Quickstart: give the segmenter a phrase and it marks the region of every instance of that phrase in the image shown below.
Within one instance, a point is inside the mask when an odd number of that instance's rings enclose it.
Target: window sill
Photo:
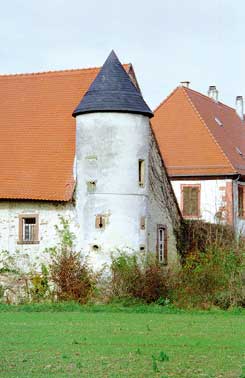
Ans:
[[[196,220],[201,219],[201,215],[187,215],[189,216],[185,215],[182,214],[183,218],[186,219],[191,219]]]
[[[17,244],[22,245],[29,244],[27,245],[32,244],[38,244],[41,242],[39,241],[17,241]]]

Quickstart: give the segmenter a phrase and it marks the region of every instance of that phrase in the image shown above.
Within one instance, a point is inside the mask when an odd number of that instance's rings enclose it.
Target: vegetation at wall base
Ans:
[[[82,253],[75,251],[73,244],[74,236],[69,229],[69,222],[61,217],[61,226],[57,227],[57,231],[60,237],[60,244],[48,250],[49,256],[49,265],[41,265],[41,271],[37,272],[33,269],[28,273],[21,272],[18,267],[18,256],[10,256],[5,250],[0,255],[0,265],[1,273],[0,278],[9,277],[18,283],[22,283],[22,296],[18,303],[30,303],[75,301],[82,304],[99,303],[109,303],[111,307],[118,302],[125,307],[134,305],[139,307],[148,304],[179,308],[195,308],[208,309],[216,307],[223,309],[238,307],[245,307],[245,244],[243,239],[234,239],[234,235],[225,227],[210,225],[199,221],[189,223],[187,237],[189,248],[182,257],[182,264],[175,268],[163,266],[156,259],[154,254],[130,253],[123,251],[116,251],[111,257],[111,265],[99,273],[94,273]],[[0,302],[13,303],[12,287],[7,287],[0,283]],[[197,237],[200,227],[200,235],[207,237],[206,241]]]

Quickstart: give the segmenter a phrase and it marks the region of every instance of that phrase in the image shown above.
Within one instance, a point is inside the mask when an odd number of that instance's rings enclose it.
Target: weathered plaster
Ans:
[[[104,264],[110,262],[111,253],[116,250],[139,251],[142,247],[156,254],[157,230],[157,224],[168,225],[168,254],[170,264],[177,259],[175,230],[178,211],[173,194],[150,128],[148,117],[134,114],[113,113],[96,113],[84,114],[76,117],[76,156],[74,162],[74,176],[76,180],[76,187],[73,201],[69,203],[54,203],[42,201],[0,201],[0,250],[6,250],[12,253],[18,252],[19,256],[28,254],[33,263],[47,261],[48,257],[43,250],[57,245],[59,241],[55,226],[60,224],[60,216],[69,220],[71,231],[75,233],[76,238],[75,245],[76,250],[87,256],[94,269],[100,268]],[[39,214],[39,244],[18,244],[19,214]],[[145,180],[143,188],[139,184],[139,159],[145,160]],[[105,228],[95,228],[96,215],[103,215],[105,219]],[[141,228],[141,220],[144,216],[146,220],[145,230]],[[156,170],[159,175],[158,179],[153,177]],[[87,182],[95,182],[92,186]]]
[[[180,231],[181,222],[181,218],[173,191],[160,155],[154,135],[150,132],[150,142],[149,165],[149,196],[148,229],[148,239],[149,251],[156,253],[157,241],[157,225],[163,225],[167,227],[167,240],[168,262],[169,266],[173,266],[178,262],[177,241],[178,235]]]
[[[60,225],[60,216],[70,220],[71,224],[71,230],[75,231],[76,229],[74,221],[74,212],[73,205],[70,203],[63,204],[59,203],[54,203],[43,201],[16,201],[0,201],[0,251],[5,250],[11,253],[17,252],[21,256],[28,254],[32,263],[43,261],[47,260],[47,254],[43,253],[45,249],[57,245],[58,241],[58,236],[55,229],[55,225]],[[39,239],[40,243],[36,244],[18,244],[19,238],[19,214],[39,214]]]
[[[193,185],[200,184],[200,216],[198,219],[213,223],[227,223],[230,204],[228,203],[227,192],[228,183],[232,183],[232,180],[226,179],[217,179],[213,180],[182,180],[178,181],[172,180],[172,185],[177,199],[181,209],[181,185]]]
[[[147,245],[147,230],[140,230],[140,220],[142,216],[147,216],[148,196],[148,164],[149,142],[149,120],[146,116],[124,113],[91,113],[76,117],[77,125],[76,170],[77,174],[76,199],[76,209],[78,222],[82,231],[78,236],[78,245],[84,250],[89,252],[93,265],[109,261],[111,251],[118,249],[123,249],[127,248],[139,251],[140,245]],[[139,188],[138,179],[138,159],[144,159],[146,163],[145,186]],[[107,215],[107,223],[104,229],[95,229],[95,219],[98,214]],[[96,181],[96,189],[92,192],[87,190],[87,181]],[[99,246],[98,250],[94,251],[92,246]]]

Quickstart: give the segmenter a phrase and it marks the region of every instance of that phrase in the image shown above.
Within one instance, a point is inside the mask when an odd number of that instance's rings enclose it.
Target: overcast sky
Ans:
[[[153,109],[183,80],[191,80],[191,88],[206,93],[209,85],[217,85],[220,100],[234,107],[235,95],[245,95],[245,51],[244,47],[245,25],[245,0],[239,0],[117,0],[9,0],[1,2],[0,25],[0,73],[18,73],[97,66],[101,66],[113,47],[121,61],[133,63],[144,97]]]

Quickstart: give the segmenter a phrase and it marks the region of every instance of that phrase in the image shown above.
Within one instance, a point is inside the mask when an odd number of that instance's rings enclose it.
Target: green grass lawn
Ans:
[[[110,377],[178,377],[182,378],[211,377],[220,377],[245,378],[245,363],[244,359],[245,343],[245,322],[244,312],[238,313],[220,312],[206,313],[202,312],[158,313],[113,312],[107,311],[98,312],[75,311],[57,312],[16,312],[10,311],[0,312],[0,377]]]

